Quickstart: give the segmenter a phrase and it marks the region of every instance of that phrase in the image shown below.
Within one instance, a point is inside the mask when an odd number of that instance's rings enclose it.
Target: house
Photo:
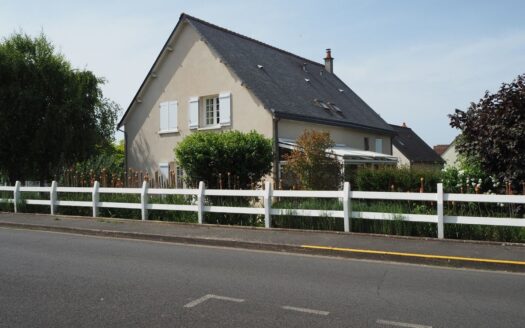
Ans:
[[[399,166],[408,166],[412,167],[417,166],[443,167],[445,161],[429,146],[410,128],[404,123],[400,126],[391,124],[391,126],[397,134],[393,139],[393,155],[397,157]]]
[[[276,179],[279,174],[280,149],[293,146],[293,141],[306,129],[328,131],[338,147],[340,158],[346,163],[396,163],[397,159],[392,156],[392,139],[395,134],[393,129],[334,73],[333,59],[329,48],[323,63],[318,63],[209,23],[183,13],[173,31],[163,47],[118,125],[119,129],[124,127],[126,150],[126,166],[140,170],[159,171],[164,175],[175,168],[174,149],[183,138],[199,131],[223,131],[233,129],[247,132],[254,130],[275,141],[273,175]]]
[[[451,144],[441,144],[433,146],[434,153],[435,151],[440,157],[445,152],[450,145]]]
[[[441,158],[445,161],[447,166],[455,166],[459,163],[457,163],[458,159],[458,154],[456,150],[456,142],[458,138],[457,136],[441,154]]]

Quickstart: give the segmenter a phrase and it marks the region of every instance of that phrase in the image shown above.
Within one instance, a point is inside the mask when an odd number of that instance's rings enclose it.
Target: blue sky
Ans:
[[[486,90],[496,91],[502,82],[509,82],[519,74],[525,73],[525,1],[307,1],[132,1],[12,1],[0,0],[0,37],[6,37],[18,29],[34,36],[43,31],[62,53],[78,68],[86,68],[107,79],[103,94],[118,102],[125,110],[182,12],[192,15],[321,63],[325,48],[332,48],[335,73],[344,81],[389,123],[398,124],[405,122],[430,145],[450,142],[458,132],[449,127],[447,115],[457,108],[466,109],[471,101],[477,101]]]

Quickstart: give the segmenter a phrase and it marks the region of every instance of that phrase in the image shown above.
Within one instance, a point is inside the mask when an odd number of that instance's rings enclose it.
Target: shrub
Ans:
[[[289,173],[293,176],[296,177],[300,184],[300,188],[314,190],[335,190],[340,188],[342,177],[341,173],[342,166],[333,154],[327,154],[327,150],[331,148],[335,145],[328,132],[321,132],[313,130],[305,130],[302,135],[297,138],[297,148],[293,150],[290,154],[285,156],[287,163],[285,167],[285,173]]]
[[[260,181],[262,177],[270,172],[273,156],[271,140],[254,131],[247,133],[236,131],[228,131],[223,133],[203,132],[191,134],[182,141],[175,150],[176,157],[179,164],[184,170],[187,177],[187,182],[190,186],[194,186],[201,180],[205,182],[209,188],[232,188],[249,189],[253,183]]]
[[[355,190],[372,191],[378,191],[419,192],[422,186],[425,192],[436,192],[437,183],[441,182],[441,174],[440,170],[436,168],[418,167],[405,167],[385,166],[380,168],[366,167],[360,167],[355,172],[354,185],[351,187]]]

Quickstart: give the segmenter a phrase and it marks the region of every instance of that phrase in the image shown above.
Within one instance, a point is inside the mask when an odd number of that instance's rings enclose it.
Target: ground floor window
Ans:
[[[181,166],[177,166],[176,169],[176,188],[183,188],[184,184],[184,172]]]

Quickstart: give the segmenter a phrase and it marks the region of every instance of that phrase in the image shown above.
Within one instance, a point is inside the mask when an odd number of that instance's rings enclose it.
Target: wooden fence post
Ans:
[[[270,228],[271,226],[271,215],[272,195],[272,185],[268,180],[266,183],[265,181],[264,199],[265,219],[265,228]]]
[[[54,215],[56,211],[57,193],[57,182],[53,180],[50,189],[50,209],[51,215]]]
[[[20,189],[21,183],[20,181],[16,181],[13,193],[14,211],[16,214],[18,211],[18,205],[20,201]]]
[[[95,181],[93,186],[92,197],[93,210],[92,215],[93,217],[97,217],[98,215],[98,211],[99,193],[99,185],[100,185],[98,181]]]
[[[437,187],[437,218],[438,238],[443,240],[444,236],[444,213],[443,184],[438,182]]]
[[[344,182],[343,193],[343,200],[344,222],[344,231],[346,232],[350,232],[351,224],[351,215],[352,211],[351,206],[351,200],[350,193],[351,195],[350,183],[348,182]]]
[[[148,212],[147,208],[148,196],[147,191],[148,193],[148,183],[147,181],[143,181],[143,183],[141,193],[141,216],[142,220],[147,220],[148,218]]]
[[[198,197],[197,201],[198,211],[198,222],[199,224],[203,224],[204,220],[204,213],[205,193],[205,185],[203,181],[199,181],[199,188],[197,197]]]

